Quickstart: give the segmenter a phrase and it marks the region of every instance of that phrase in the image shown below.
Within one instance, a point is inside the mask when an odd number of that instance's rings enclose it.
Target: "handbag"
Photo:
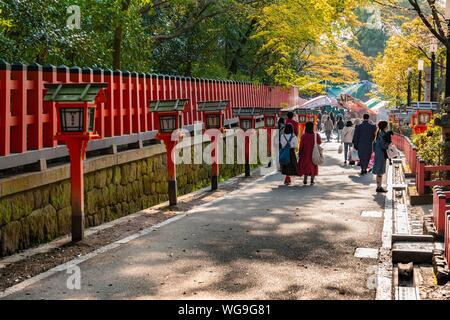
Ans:
[[[285,135],[282,136],[286,139],[287,143],[280,151],[279,154],[279,162],[280,164],[285,166],[290,164],[291,160],[291,142],[293,138],[293,134],[292,133],[288,142]]]
[[[399,157],[399,152],[395,145],[392,143],[388,145],[387,152],[386,150],[389,159],[393,159]]]
[[[339,147],[338,152],[340,154],[344,153],[343,152],[343,145],[342,143]]]
[[[357,150],[353,148],[351,154],[351,160],[354,161],[359,161],[360,159],[359,160],[359,155]]]
[[[312,155],[312,162],[316,165],[321,165],[324,163],[323,148],[317,144],[317,135],[315,132],[315,142]]]

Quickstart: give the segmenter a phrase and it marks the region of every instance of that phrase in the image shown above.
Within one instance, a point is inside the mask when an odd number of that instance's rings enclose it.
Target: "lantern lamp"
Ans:
[[[203,117],[205,120],[205,129],[221,129],[224,127],[225,117],[225,110],[229,103],[229,101],[210,101],[206,102],[198,102],[198,111],[203,113]]]
[[[54,139],[65,143],[69,152],[70,160],[71,194],[71,199],[72,221],[71,227],[72,241],[81,241],[84,237],[84,176],[83,161],[85,157],[87,147],[89,140],[101,138],[95,131],[95,110],[99,104],[105,102],[105,95],[104,90],[108,85],[105,83],[82,83],[77,84],[45,84],[46,92],[44,97],[44,101],[50,101],[55,103],[58,121],[57,132]]]
[[[150,112],[155,112],[157,120],[156,122],[158,130],[160,134],[172,134],[172,132],[181,129],[183,126],[183,115],[182,113],[188,101],[187,99],[178,99],[174,100],[161,100],[150,102]]]
[[[97,105],[105,101],[105,97],[103,89],[107,87],[107,83],[92,83],[88,84],[46,84],[44,88],[48,89],[43,101],[50,101],[55,102],[58,115],[58,131],[55,139],[63,141],[68,137],[82,136],[91,139],[98,137],[94,132],[95,120],[95,112]]]
[[[264,113],[265,128],[276,128],[277,122],[277,120],[281,113],[281,109],[277,108],[264,108],[263,114]]]
[[[233,110],[233,114],[239,118],[240,128],[245,131],[252,129],[256,129],[256,125],[257,119],[261,114],[262,116],[263,108],[259,108],[253,107],[255,108],[247,107],[241,107],[243,108],[235,109]]]

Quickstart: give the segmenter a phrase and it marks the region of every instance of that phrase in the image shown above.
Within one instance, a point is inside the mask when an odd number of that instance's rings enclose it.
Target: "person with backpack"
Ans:
[[[316,144],[320,146],[322,142],[320,134],[314,132],[314,124],[311,122],[307,122],[305,128],[305,132],[301,138],[300,143],[299,151],[298,172],[298,176],[304,176],[304,185],[306,185],[308,176],[312,177],[311,178],[311,185],[315,185],[315,178],[318,174],[318,165],[314,163],[313,158],[313,152]]]
[[[296,149],[298,145],[298,139],[294,132],[293,126],[290,124],[285,124],[284,131],[281,135],[280,139],[281,147],[280,151],[279,160],[281,167],[281,171],[284,176],[285,174],[284,185],[291,185],[291,176],[295,176],[298,175],[297,168],[297,164]]]
[[[392,141],[391,139],[391,135],[388,135],[386,131],[387,131],[388,123],[385,121],[380,121],[378,124],[378,129],[374,143],[374,164],[372,169],[372,173],[376,176],[377,187],[376,192],[379,193],[386,193],[387,191],[382,187],[383,177],[386,172],[386,163],[388,158],[387,151],[389,145]]]
[[[339,117],[337,123],[336,122],[337,136],[337,142],[341,143],[342,136],[342,132],[345,126],[345,124],[342,118],[343,117]]]
[[[350,156],[351,148],[353,144],[354,129],[352,121],[347,121],[346,126],[343,128],[342,133],[342,139],[344,155],[344,165],[347,165],[347,161],[350,161],[349,156]]]

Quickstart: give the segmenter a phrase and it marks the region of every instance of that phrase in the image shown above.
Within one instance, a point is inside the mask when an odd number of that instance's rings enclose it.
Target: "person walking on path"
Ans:
[[[318,166],[313,163],[312,159],[313,151],[315,143],[319,145],[323,143],[319,134],[314,132],[314,124],[311,122],[307,122],[305,128],[305,132],[301,138],[299,150],[298,173],[299,176],[304,176],[304,185],[306,185],[308,176],[312,177],[311,178],[311,185],[315,185],[315,178],[318,174]]]
[[[319,113],[317,117],[318,120],[317,129],[319,132],[322,131],[322,113]]]
[[[280,142],[281,144],[281,148],[280,150],[284,148],[287,144],[290,144],[290,163],[287,165],[281,165],[281,169],[282,173],[285,177],[284,184],[286,185],[290,185],[292,181],[291,180],[291,176],[295,176],[298,175],[297,164],[296,149],[298,145],[298,139],[294,132],[293,128],[291,124],[287,124],[284,129],[284,133],[281,136]]]
[[[299,123],[295,120],[294,119],[294,113],[292,112],[288,112],[287,114],[287,118],[285,122],[286,125],[291,124],[293,128],[295,136],[298,137],[299,133],[298,131],[299,129]]]
[[[340,144],[342,137],[342,132],[345,126],[345,124],[342,118],[343,117],[339,117],[336,125],[337,133],[337,140]]]
[[[361,170],[361,175],[367,174],[368,167],[373,151],[373,143],[375,138],[376,130],[377,130],[375,125],[369,123],[370,116],[368,114],[364,114],[363,121],[360,125],[355,128],[354,136],[353,141],[354,147],[358,152],[360,162]]]
[[[377,187],[376,192],[381,193],[386,193],[387,191],[382,187],[383,177],[386,172],[386,163],[388,158],[387,151],[389,145],[392,141],[391,139],[391,135],[387,134],[387,130],[388,124],[386,121],[380,121],[378,124],[378,129],[375,140],[374,145],[374,164],[372,169],[372,173],[376,176]]]
[[[327,142],[331,142],[331,139],[332,131],[334,127],[333,122],[329,116],[328,116],[324,124],[324,128],[327,140]]]
[[[281,150],[281,138],[284,132],[285,126],[285,119],[281,117],[280,117],[278,121],[278,123],[277,127],[279,131],[279,147]]]
[[[344,165],[346,165],[349,160],[349,152],[351,149],[353,142],[354,133],[355,127],[354,129],[353,124],[351,121],[347,121],[346,126],[343,128],[342,133],[342,141],[344,145]]]

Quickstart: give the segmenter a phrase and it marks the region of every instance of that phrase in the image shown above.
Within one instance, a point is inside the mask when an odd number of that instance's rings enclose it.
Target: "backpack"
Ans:
[[[294,135],[292,133],[291,136],[289,140],[285,146],[280,150],[279,155],[279,162],[280,164],[285,166],[290,164],[291,160],[291,142],[293,138]],[[287,140],[285,135],[282,136]]]

